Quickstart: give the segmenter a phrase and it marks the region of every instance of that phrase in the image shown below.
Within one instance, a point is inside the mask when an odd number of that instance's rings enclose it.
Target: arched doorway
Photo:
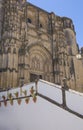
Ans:
[[[38,45],[33,45],[29,47],[29,64],[30,68],[29,71],[30,77],[30,81],[33,81],[38,78],[39,79],[43,79],[49,81],[53,82],[52,81],[53,77],[52,76],[52,71],[53,73],[52,68],[53,70],[52,65],[52,57],[50,53],[47,49],[42,46],[37,44]]]

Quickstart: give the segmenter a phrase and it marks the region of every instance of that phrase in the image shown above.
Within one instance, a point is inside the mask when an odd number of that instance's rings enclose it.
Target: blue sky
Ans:
[[[68,17],[72,19],[75,27],[76,34],[76,38],[77,42],[81,48],[83,45],[83,16],[82,12],[83,8],[83,0],[26,0],[29,2],[39,7],[44,9],[45,10],[49,12],[53,12],[57,15],[61,16],[61,17],[63,16]]]

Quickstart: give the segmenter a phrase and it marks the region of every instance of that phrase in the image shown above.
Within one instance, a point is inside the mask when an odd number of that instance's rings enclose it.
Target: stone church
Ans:
[[[25,0],[0,0],[0,89],[6,89],[21,86],[27,83],[32,82],[36,79],[40,78],[50,82],[63,85],[63,79],[65,79],[67,86],[72,89],[82,92],[83,92],[83,60],[78,60],[75,55],[79,53],[79,47],[76,41],[76,34],[73,22],[70,18],[65,17],[61,17],[52,12],[48,12],[40,8],[33,5]]]

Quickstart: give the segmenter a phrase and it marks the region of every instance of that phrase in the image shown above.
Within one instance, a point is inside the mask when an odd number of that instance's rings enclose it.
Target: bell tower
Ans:
[[[19,56],[18,51],[22,43],[21,37],[22,29],[22,19],[24,15],[24,9],[23,7],[25,6],[26,0],[0,0],[0,87],[2,88],[17,87],[18,85],[18,66],[19,62],[18,64],[19,59],[18,61]]]

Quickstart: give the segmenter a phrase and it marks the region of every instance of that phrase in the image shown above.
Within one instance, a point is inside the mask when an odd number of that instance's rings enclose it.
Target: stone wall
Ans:
[[[24,0],[23,2],[15,1],[10,0],[10,4],[9,1],[3,1],[5,2],[3,5],[4,12],[4,16],[3,18],[3,14],[0,10],[0,25],[1,27],[2,23],[1,21],[3,21],[3,26],[0,30],[1,41],[0,46],[0,87],[2,88],[17,87],[31,81],[36,78],[41,78],[48,81],[63,85],[63,78],[67,78],[67,83],[70,88],[81,91],[83,90],[83,83],[82,79],[83,75],[83,66],[82,61],[77,61],[75,56],[78,52],[78,47],[76,41],[76,34],[75,32],[73,23],[71,19],[64,17],[57,16],[57,15],[53,13],[54,12],[49,13],[44,10],[37,7],[29,3],[28,3]],[[1,11],[2,9],[2,3],[0,3],[1,7],[0,9]],[[1,34],[2,31],[2,36]]]

